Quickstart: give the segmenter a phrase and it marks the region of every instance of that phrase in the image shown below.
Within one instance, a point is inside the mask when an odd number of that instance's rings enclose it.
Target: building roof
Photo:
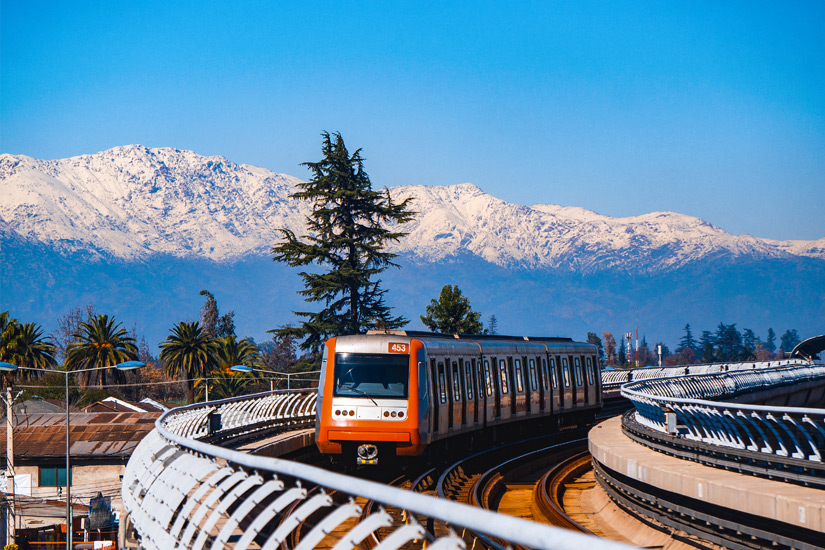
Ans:
[[[70,453],[72,457],[103,458],[129,457],[137,445],[154,427],[155,420],[159,417],[160,413],[143,413],[131,412],[119,413],[106,412],[102,413],[70,413]],[[45,413],[29,415],[25,417],[16,416],[17,425],[14,429],[14,454],[17,459],[38,459],[55,457],[65,457],[66,447],[66,414]],[[6,436],[5,424],[0,429],[0,441],[4,441]],[[0,457],[5,457],[5,446],[1,447]]]

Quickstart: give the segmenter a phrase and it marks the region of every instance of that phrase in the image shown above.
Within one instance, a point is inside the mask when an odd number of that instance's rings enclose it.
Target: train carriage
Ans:
[[[315,439],[321,452],[340,457],[344,463],[377,464],[380,456],[416,456],[453,438],[487,433],[515,423],[559,427],[582,424],[591,420],[601,405],[600,377],[597,370],[596,347],[569,339],[466,335],[456,336],[410,331],[372,331],[364,335],[342,336],[330,339],[325,345],[320,378]]]

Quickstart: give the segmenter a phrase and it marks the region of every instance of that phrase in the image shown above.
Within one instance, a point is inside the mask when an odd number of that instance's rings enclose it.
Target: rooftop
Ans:
[[[139,442],[154,428],[154,423],[161,413],[151,413],[125,412],[77,413],[71,412],[70,417],[70,454],[74,457],[103,458],[129,457]],[[36,458],[65,457],[66,443],[66,415],[62,413],[41,413],[43,414],[15,415],[16,425],[14,429],[14,454],[17,459]],[[0,441],[4,441],[6,437],[5,423],[0,429]],[[5,446],[1,447],[0,457],[5,461]]]

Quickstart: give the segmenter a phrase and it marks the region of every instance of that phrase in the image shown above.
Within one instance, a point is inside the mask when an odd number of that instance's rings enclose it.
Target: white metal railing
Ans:
[[[629,382],[659,378],[679,377],[689,375],[708,374],[741,370],[748,370],[772,368],[797,364],[800,360],[775,360],[764,362],[719,363],[690,365],[683,365],[668,367],[645,367],[637,368],[601,370],[601,377],[604,391],[616,389]]]
[[[155,429],[141,442],[129,460],[123,480],[122,493],[129,520],[139,536],[141,548],[165,550],[176,548],[200,549],[251,548],[276,549],[295,528],[311,515],[314,525],[302,537],[297,550],[309,550],[334,533],[333,550],[352,550],[370,535],[382,529],[381,550],[393,550],[414,541],[439,550],[467,548],[468,532],[480,533],[509,544],[541,549],[572,550],[587,547],[596,550],[617,550],[628,546],[548,526],[336,473],[297,462],[246,454],[206,442],[254,424],[287,427],[291,421],[298,425],[314,414],[315,392],[303,392],[301,397],[278,392],[245,398],[205,403],[168,411],[157,420]],[[446,534],[434,536],[415,520],[415,514],[448,523],[452,529]],[[383,505],[366,517],[362,517],[362,504],[367,499]],[[290,401],[292,406],[274,405]],[[307,489],[318,486],[320,490],[312,492]],[[213,419],[220,414],[220,425]]]
[[[777,367],[744,369],[736,368],[714,374],[654,379],[628,383],[621,387],[621,394],[636,406],[635,419],[638,423],[659,432],[667,433],[688,440],[767,455],[793,458],[821,464],[825,453],[825,409],[765,406],[724,402],[727,398],[744,393],[780,386],[790,386],[825,378],[825,364],[798,360],[790,360]]]

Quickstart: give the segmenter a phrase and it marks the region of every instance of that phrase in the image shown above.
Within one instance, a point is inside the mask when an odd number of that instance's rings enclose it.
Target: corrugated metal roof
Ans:
[[[70,452],[72,456],[105,457],[118,457],[130,455],[139,442],[154,428],[154,423],[161,413],[116,413],[107,412],[103,413],[70,413],[70,427],[71,441]],[[65,437],[65,414],[45,413],[17,417],[18,424],[14,429],[14,455],[19,458],[65,457],[66,442]],[[0,429],[0,441],[6,441],[5,424]],[[2,446],[0,457],[5,457],[5,446]]]

